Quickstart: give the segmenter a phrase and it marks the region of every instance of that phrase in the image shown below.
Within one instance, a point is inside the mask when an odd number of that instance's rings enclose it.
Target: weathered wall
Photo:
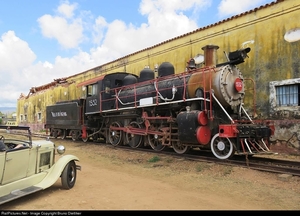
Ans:
[[[277,81],[289,79],[297,79],[300,74],[300,65],[299,61],[300,41],[291,42],[287,42],[284,38],[287,32],[295,29],[300,28],[300,2],[297,0],[280,0],[270,4],[262,6],[253,10],[197,30],[132,54],[84,72],[79,73],[75,71],[73,76],[67,78],[67,83],[57,85],[41,92],[33,93],[27,98],[23,97],[18,100],[17,113],[19,125],[28,124],[35,130],[42,130],[45,120],[45,106],[53,104],[57,101],[80,98],[84,95],[84,90],[75,86],[79,83],[104,73],[109,73],[119,71],[126,71],[138,74],[146,65],[153,69],[158,65],[165,61],[171,62],[175,67],[176,72],[181,72],[185,71],[187,61],[191,58],[203,53],[202,47],[208,44],[218,45],[220,47],[218,51],[218,63],[226,61],[223,51],[227,52],[242,48],[243,44],[251,48],[251,52],[247,54],[249,57],[244,63],[239,65],[244,77],[248,78],[246,82],[246,87],[245,108],[249,111],[252,116],[262,119],[274,118],[279,119],[286,118],[280,114],[281,109],[275,106],[272,101],[276,101],[276,97],[274,93],[274,87]],[[294,107],[289,117],[297,116],[298,107]],[[20,115],[27,115],[27,120],[20,121]],[[280,137],[285,133],[281,128],[278,132]],[[41,119],[37,119],[38,113],[41,113]]]

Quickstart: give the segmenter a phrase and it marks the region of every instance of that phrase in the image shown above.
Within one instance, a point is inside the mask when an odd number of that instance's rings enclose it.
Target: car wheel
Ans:
[[[76,165],[74,161],[70,161],[65,167],[62,173],[61,178],[62,187],[65,189],[70,189],[75,185],[76,179]]]

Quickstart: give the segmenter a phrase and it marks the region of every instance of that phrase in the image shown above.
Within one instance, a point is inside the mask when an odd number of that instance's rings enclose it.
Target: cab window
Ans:
[[[98,95],[97,94],[97,85],[98,87],[97,82],[96,84],[88,85],[87,88],[87,92],[88,96]]]

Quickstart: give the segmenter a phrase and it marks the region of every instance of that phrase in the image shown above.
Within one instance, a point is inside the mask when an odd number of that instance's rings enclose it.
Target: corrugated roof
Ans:
[[[79,87],[84,86],[95,83],[98,81],[103,79],[105,75],[100,75],[102,76],[95,77],[86,81],[80,83],[76,86]]]

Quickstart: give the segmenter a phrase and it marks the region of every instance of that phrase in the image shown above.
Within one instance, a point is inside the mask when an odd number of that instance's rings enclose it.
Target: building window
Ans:
[[[20,122],[23,122],[23,115],[20,115]]]
[[[276,92],[276,105],[279,106],[299,106],[299,88],[300,84],[293,84],[289,85],[275,86]]]
[[[27,115],[25,113],[24,117],[24,121],[27,121]]]
[[[37,120],[40,121],[41,121],[42,117],[42,115],[39,111],[39,113],[37,113]]]

